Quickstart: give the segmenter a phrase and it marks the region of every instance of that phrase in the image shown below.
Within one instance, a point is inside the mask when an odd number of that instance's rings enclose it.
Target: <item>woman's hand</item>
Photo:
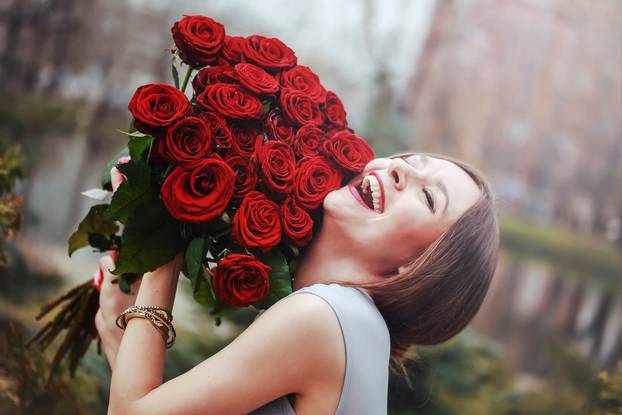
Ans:
[[[99,271],[103,277],[102,283],[100,289],[99,302],[100,306],[95,318],[95,323],[101,342],[102,347],[111,368],[113,367],[118,349],[122,339],[124,331],[116,326],[115,322],[118,315],[130,306],[134,305],[141,282],[142,278],[133,283],[130,288],[130,294],[126,294],[121,291],[118,284],[111,283],[119,277],[110,273],[116,267],[115,260],[117,254],[114,250],[112,255],[105,255],[99,261]]]
[[[116,356],[117,351],[123,335],[123,331],[116,326],[115,321],[117,316],[128,307],[134,305],[137,293],[142,279],[137,280],[130,288],[130,294],[126,294],[121,291],[118,285],[111,282],[119,278],[109,272],[116,267],[115,262],[118,252],[114,251],[109,255],[105,255],[100,259],[97,273],[101,274],[96,278],[101,281],[100,289],[100,306],[95,318],[95,324],[102,343],[102,347],[111,368],[113,366]],[[113,193],[119,186],[126,178],[115,166],[110,171]],[[125,163],[131,159],[126,156],[118,159],[117,163]]]

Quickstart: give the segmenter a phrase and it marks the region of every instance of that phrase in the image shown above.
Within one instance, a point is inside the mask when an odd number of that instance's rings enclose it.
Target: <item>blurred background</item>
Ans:
[[[98,186],[103,167],[128,140],[114,129],[127,129],[130,119],[126,104],[138,86],[152,82],[172,82],[168,49],[173,46],[169,27],[184,14],[207,14],[224,24],[228,34],[277,36],[295,50],[301,64],[309,66],[343,99],[351,126],[372,144],[378,157],[409,150],[448,154],[465,160],[485,171],[496,192],[502,231],[502,249],[497,274],[485,303],[469,329],[441,346],[417,348],[423,361],[412,367],[413,389],[395,375],[390,380],[390,414],[622,414],[622,2],[613,0],[370,0],[294,2],[282,0],[247,2],[235,0],[188,1],[125,0],[0,0],[0,280],[0,414],[32,414],[105,413],[109,370],[93,344],[74,380],[64,372],[49,386],[43,378],[52,353],[23,348],[24,341],[42,324],[33,318],[44,301],[93,275],[99,255],[84,249],[68,258],[66,241],[93,202],[79,192]],[[168,354],[167,377],[179,375],[224,346],[251,322],[255,314],[244,309],[219,326],[191,299],[188,281],[182,277],[175,311],[182,323],[177,344]]]

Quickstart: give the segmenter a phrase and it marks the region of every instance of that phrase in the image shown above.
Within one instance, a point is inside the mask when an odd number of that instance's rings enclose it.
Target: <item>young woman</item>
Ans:
[[[225,348],[181,376],[162,384],[165,345],[159,333],[147,320],[132,318],[123,332],[114,323],[121,311],[133,304],[172,309],[181,265],[181,256],[144,277],[134,295],[126,296],[110,283],[114,266],[112,256],[103,256],[99,265],[105,276],[96,324],[112,373],[109,414],[203,414],[372,415],[386,414],[389,363],[400,365],[409,354],[411,345],[438,344],[458,334],[476,314],[485,296],[496,266],[499,235],[493,197],[486,180],[477,170],[460,161],[433,154],[409,153],[371,160],[357,179],[325,197],[323,224],[301,260],[293,282],[293,292],[266,311]],[[375,198],[374,206],[367,206],[358,195],[365,175]],[[113,184],[116,189],[122,177],[113,167]]]

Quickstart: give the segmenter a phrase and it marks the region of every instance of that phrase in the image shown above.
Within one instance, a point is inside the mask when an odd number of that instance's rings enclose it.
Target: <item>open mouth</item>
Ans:
[[[359,202],[369,209],[377,213],[382,213],[384,210],[384,191],[380,180],[374,172],[373,172],[366,176],[357,184],[352,186],[351,190]]]

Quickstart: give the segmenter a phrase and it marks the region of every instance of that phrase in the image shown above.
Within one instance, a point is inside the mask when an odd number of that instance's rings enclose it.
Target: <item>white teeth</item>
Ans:
[[[362,190],[363,194],[367,194],[369,191],[370,183],[370,179],[369,181],[370,176],[365,176],[362,183]]]
[[[377,213],[382,213],[381,208],[381,197],[380,186],[376,177],[372,175],[369,175],[364,177],[362,184],[362,190],[363,194],[367,194],[371,191],[372,198],[374,210]]]

